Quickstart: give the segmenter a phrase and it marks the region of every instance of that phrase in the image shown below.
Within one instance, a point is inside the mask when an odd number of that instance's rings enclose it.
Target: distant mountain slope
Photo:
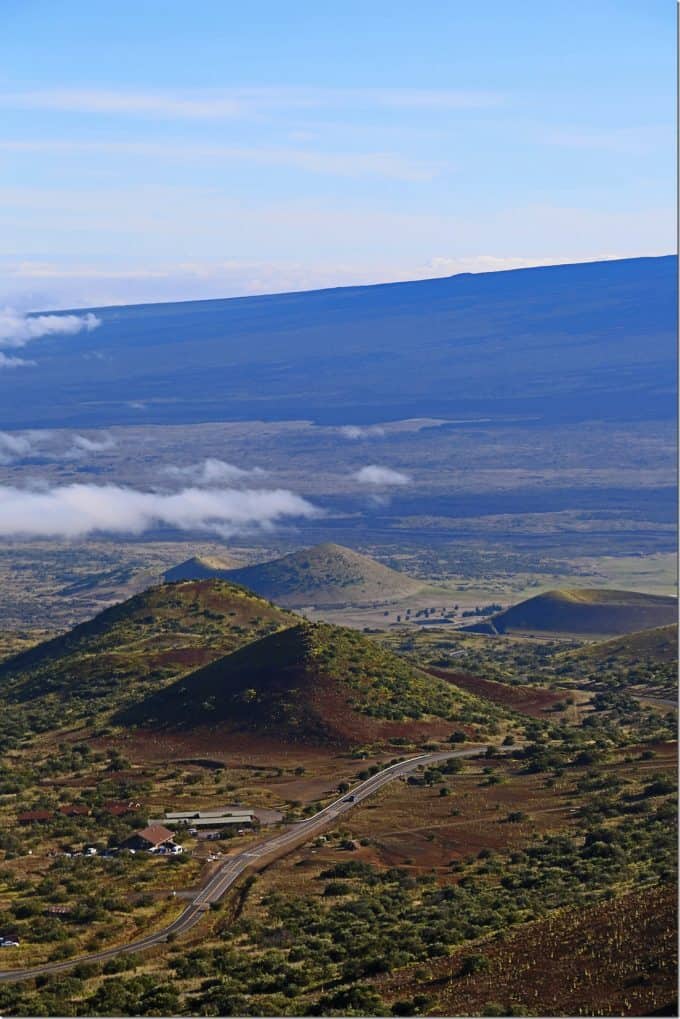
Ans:
[[[433,722],[450,728],[451,724],[494,717],[500,711],[440,679],[428,675],[356,632],[329,625],[304,622],[253,643],[197,671],[120,713],[114,721],[146,728],[186,730],[204,727],[225,732],[251,732],[279,740],[321,744],[348,744],[376,739],[389,734],[427,734]]]
[[[58,707],[60,718],[112,708],[152,690],[253,640],[290,624],[295,617],[234,584],[215,579],[163,585],[151,589],[105,611],[62,636],[50,640],[0,664],[0,694],[13,703],[41,701]]]
[[[587,645],[560,655],[557,660],[575,665],[586,664],[590,667],[605,664],[619,668],[626,666],[633,668],[638,667],[643,660],[655,663],[668,663],[678,660],[678,625],[675,623],[631,633],[625,636]]]
[[[185,580],[214,579],[224,579],[228,573],[236,568],[234,561],[226,557],[206,556],[197,556],[189,559],[167,570],[163,575],[164,582],[173,582]]]
[[[408,596],[425,587],[422,582],[385,566],[369,557],[339,545],[328,543],[294,553],[275,560],[230,571],[224,576],[279,604],[292,608],[312,605],[325,608],[349,604],[355,605],[376,602],[393,602]]]
[[[467,628],[472,631],[485,632],[540,631],[589,635],[622,634],[673,623],[677,617],[677,602],[671,597],[608,589],[566,589],[549,591],[522,602],[492,617],[489,621]]]
[[[322,423],[363,423],[410,417],[531,416],[550,422],[590,419],[631,421],[675,416],[676,258],[667,256],[461,275],[430,280],[235,299],[94,309],[103,324],[91,332],[42,338],[32,353],[40,368],[0,373],[0,428],[72,427],[217,421],[312,419]]]

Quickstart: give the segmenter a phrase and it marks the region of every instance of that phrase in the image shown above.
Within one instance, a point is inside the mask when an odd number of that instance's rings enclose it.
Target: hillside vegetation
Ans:
[[[589,635],[623,634],[670,624],[677,620],[676,600],[671,597],[610,589],[565,589],[549,591],[522,602],[494,616],[486,623],[467,628],[472,631],[483,632],[544,631],[548,632]]]
[[[253,640],[290,624],[293,616],[238,586],[218,579],[160,585],[105,611],[70,631],[0,664],[0,688],[6,702],[34,707],[37,715],[33,723],[40,726],[104,710],[113,709]]]
[[[671,708],[677,699],[678,681],[678,626],[675,624],[642,631],[621,638],[600,642],[570,651],[556,654],[552,661],[555,674],[561,678],[568,677],[585,686],[602,691],[613,691],[645,698],[659,698]]]
[[[424,587],[422,582],[383,565],[371,558],[339,545],[328,543],[290,554],[272,561],[230,571],[226,576],[265,597],[292,608],[310,605],[326,608],[367,603],[396,601],[413,594]]]
[[[556,657],[566,663],[594,665],[605,664],[634,668],[647,659],[657,664],[676,662],[678,655],[678,624],[674,623],[587,645]]]
[[[326,624],[302,622],[281,632],[270,635],[187,676],[118,715],[115,721],[153,728],[219,727],[227,731],[251,731],[279,739],[315,743],[352,743],[387,735],[412,733],[414,724],[433,721],[483,723],[501,713],[439,678],[432,677],[354,631]]]

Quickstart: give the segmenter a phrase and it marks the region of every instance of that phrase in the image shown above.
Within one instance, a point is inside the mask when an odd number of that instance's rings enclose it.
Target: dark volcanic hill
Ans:
[[[295,617],[239,586],[213,579],[167,584],[152,588],[102,613],[62,635],[0,664],[0,692],[12,702],[48,701],[60,707],[62,719],[72,714],[112,709],[144,694],[251,641],[291,624]]]
[[[167,570],[163,575],[164,582],[173,582],[186,580],[217,579],[228,579],[228,574],[236,568],[234,561],[222,556],[197,556],[189,559]]]
[[[72,336],[43,337],[33,352],[40,369],[0,373],[0,428],[73,427],[241,420],[311,419],[328,424],[377,422],[412,417],[484,417],[493,420],[521,415],[553,422],[589,420],[595,410],[600,421],[633,421],[675,417],[676,258],[668,256],[462,275],[430,280],[235,299],[94,309],[102,323],[97,329]]]
[[[609,589],[567,589],[549,591],[522,602],[494,616],[487,622],[466,629],[479,632],[539,631],[588,635],[626,634],[675,622],[677,618],[677,603],[672,597]]]
[[[413,594],[425,586],[422,582],[383,565],[371,558],[339,545],[328,543],[290,554],[275,560],[233,570],[225,574],[229,579],[254,591],[261,596],[291,608],[312,605],[325,608],[350,604],[357,605],[378,602],[394,602]]]
[[[117,715],[114,722],[156,730],[191,730],[205,727],[222,733],[249,732],[277,740],[321,744],[352,744],[405,733],[426,736],[435,726],[447,733],[453,723],[490,718],[496,710],[443,680],[428,675],[354,631],[326,624],[301,623],[251,644],[187,676]]]

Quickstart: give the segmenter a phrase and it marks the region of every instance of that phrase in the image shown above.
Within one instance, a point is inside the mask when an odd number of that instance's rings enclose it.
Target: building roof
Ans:
[[[190,818],[183,818],[179,819],[166,816],[162,819],[150,819],[150,825],[155,825],[159,824],[164,820],[167,824],[180,825],[186,822],[188,826],[197,828],[202,827],[251,824],[254,819],[252,814],[244,814],[240,815],[214,815],[207,817],[202,817],[195,815]]]
[[[87,805],[81,804],[69,804],[65,805],[62,805],[59,809],[61,813],[67,816],[85,815],[89,815],[91,811]]]
[[[166,820],[187,820],[203,818],[221,818],[225,817],[238,818],[250,818],[253,816],[252,811],[245,808],[235,810],[228,809],[208,810],[198,810],[179,812],[168,812],[164,815]]]
[[[151,825],[141,830],[135,832],[135,836],[149,843],[154,846],[160,845],[165,842],[172,840],[175,834],[167,828],[161,825]]]

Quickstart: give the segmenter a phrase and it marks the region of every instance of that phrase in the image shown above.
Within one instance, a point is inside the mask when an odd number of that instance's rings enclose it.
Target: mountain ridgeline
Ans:
[[[46,722],[105,712],[135,700],[180,676],[242,646],[246,643],[290,625],[296,617],[236,585],[213,579],[160,585],[108,609],[69,632],[3,662],[0,666],[0,689],[5,700],[34,709]]]
[[[321,424],[366,423],[414,417],[483,417],[493,420],[526,415],[550,423],[591,419],[594,407],[601,422],[675,418],[676,258],[669,256],[563,265],[408,282],[242,298],[94,309],[102,324],[95,330],[68,337],[44,337],[35,353],[41,370],[0,373],[0,428],[99,427],[117,424],[175,424],[231,420],[314,420]]]
[[[196,578],[211,576],[220,577],[242,585],[263,597],[289,608],[299,608],[312,605],[323,608],[393,602],[412,595],[423,588],[423,582],[385,566],[371,558],[339,545],[329,543],[293,553],[271,561],[231,570],[217,567],[213,571],[204,559],[191,559],[166,572],[163,578],[168,581],[188,577]]]

